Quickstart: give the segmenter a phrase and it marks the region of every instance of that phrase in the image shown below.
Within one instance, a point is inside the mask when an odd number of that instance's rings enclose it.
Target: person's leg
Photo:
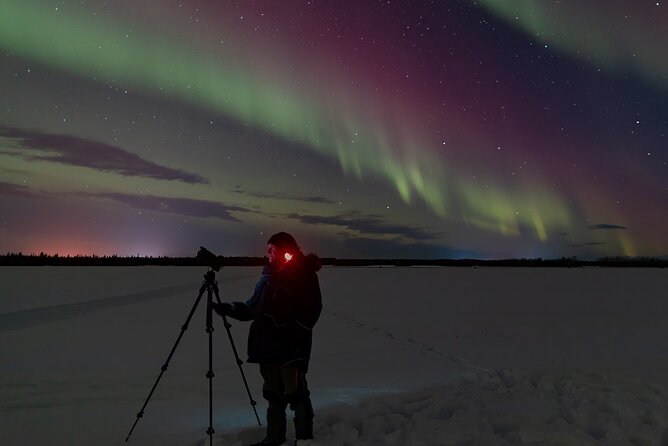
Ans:
[[[270,443],[280,444],[285,441],[286,433],[286,414],[285,412],[287,405],[280,366],[260,364],[260,371],[264,380],[263,389],[263,396],[269,403],[267,411],[267,434],[265,440]]]
[[[309,397],[307,397],[294,402],[290,406],[295,413],[294,422],[296,439],[313,439],[313,422],[314,414],[311,402]]]
[[[305,371],[297,367],[282,367],[281,370],[286,399],[295,414],[294,421],[296,439],[313,439],[313,422],[314,414],[307,382]]]

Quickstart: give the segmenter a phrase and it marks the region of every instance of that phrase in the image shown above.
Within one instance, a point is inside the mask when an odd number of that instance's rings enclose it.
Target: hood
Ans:
[[[310,269],[314,271],[315,272],[319,271],[321,268],[321,262],[319,256],[313,253],[309,253],[304,257],[304,261],[305,267]]]

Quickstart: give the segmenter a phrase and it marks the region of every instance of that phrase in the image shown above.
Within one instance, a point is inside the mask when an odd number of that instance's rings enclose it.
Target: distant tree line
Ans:
[[[594,260],[580,260],[575,257],[562,257],[554,259],[532,258],[519,258],[488,260],[472,259],[335,259],[322,259],[322,265],[345,266],[435,266],[468,267],[582,267],[588,266],[607,267],[658,267],[663,268],[668,266],[668,260],[648,257],[607,257]]]
[[[606,257],[596,260],[580,260],[576,257],[563,257],[555,259],[529,258],[488,260],[470,259],[342,259],[331,257],[321,258],[321,264],[325,266],[374,267],[446,266],[465,267],[581,267],[589,266],[602,267],[642,267],[665,268],[668,264],[668,260],[664,259],[644,257]],[[48,255],[43,252],[39,254],[27,254],[10,252],[0,257],[0,266],[168,266],[206,266],[201,260],[195,257],[142,256],[94,255],[87,256],[81,255],[70,256]],[[267,257],[235,256],[220,256],[223,266],[261,266],[266,264]]]
[[[20,252],[16,254],[12,252],[0,257],[0,266],[150,266],[207,266],[198,257],[177,257],[161,256],[157,257],[147,256],[89,255],[61,256],[57,254],[49,255],[43,253],[26,255]],[[259,266],[267,263],[266,257],[221,257],[223,266]]]

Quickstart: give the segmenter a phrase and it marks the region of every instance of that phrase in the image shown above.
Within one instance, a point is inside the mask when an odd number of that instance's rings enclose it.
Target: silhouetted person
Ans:
[[[312,346],[312,330],[320,315],[322,307],[319,283],[316,272],[320,269],[319,258],[313,254],[304,256],[294,238],[286,232],[280,232],[270,237],[267,243],[268,264],[264,268],[252,297],[246,302],[225,303],[213,306],[216,312],[243,321],[252,320],[248,340],[248,362],[259,363],[263,380],[263,396],[269,403],[267,411],[267,430],[265,439],[253,446],[281,445],[286,439],[286,408],[289,404],[295,415],[294,420],[296,439],[313,439],[313,410],[306,378]]]

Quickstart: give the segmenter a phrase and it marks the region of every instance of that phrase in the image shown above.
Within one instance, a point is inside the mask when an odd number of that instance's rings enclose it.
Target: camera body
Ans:
[[[197,254],[197,259],[204,264],[210,267],[213,271],[218,272],[222,268],[223,264],[223,256],[217,256],[202,246],[200,246],[200,249]]]

